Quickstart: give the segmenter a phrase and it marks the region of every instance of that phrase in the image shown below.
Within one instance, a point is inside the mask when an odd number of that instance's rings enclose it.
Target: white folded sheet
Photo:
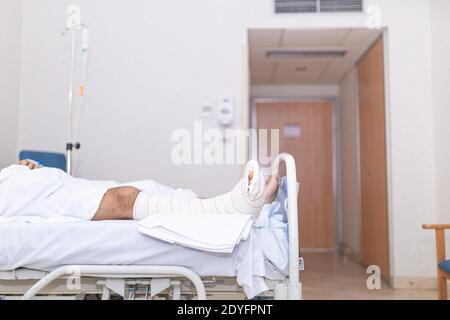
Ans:
[[[203,251],[222,253],[231,253],[240,242],[247,239],[250,233],[253,223],[252,215],[210,215],[206,214],[198,215],[174,214],[158,214],[148,217],[140,222],[138,228],[139,232],[164,241]]]

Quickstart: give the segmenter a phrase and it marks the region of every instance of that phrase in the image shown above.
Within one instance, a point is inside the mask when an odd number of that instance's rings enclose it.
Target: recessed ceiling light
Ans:
[[[307,58],[344,58],[347,53],[347,50],[268,50],[266,53],[266,58],[270,59],[279,60],[295,60]]]

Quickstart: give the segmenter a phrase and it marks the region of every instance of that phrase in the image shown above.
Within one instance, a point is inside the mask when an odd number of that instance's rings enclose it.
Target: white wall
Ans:
[[[238,179],[241,173],[241,166],[176,166],[171,164],[171,132],[177,128],[192,128],[194,120],[199,120],[201,108],[205,102],[216,103],[222,95],[233,95],[239,103],[242,90],[241,77],[246,33],[238,23],[235,27],[226,17],[233,16],[240,18],[239,7],[229,1],[174,2],[135,0],[60,1],[50,0],[38,1],[24,0],[23,16],[22,94],[19,147],[58,151],[63,151],[66,140],[67,95],[69,75],[70,40],[61,36],[60,31],[65,22],[65,10],[68,4],[80,4],[84,15],[84,21],[90,25],[92,47],[90,54],[86,107],[83,113],[79,139],[82,144],[77,170],[78,176],[102,179],[114,179],[122,181],[149,178],[171,185],[191,187],[205,197],[229,189]],[[236,120],[240,128],[243,116],[238,108]],[[215,127],[215,120],[206,120],[205,127]],[[220,182],[210,183],[211,177]],[[37,114],[45,115],[36,119]]]
[[[243,56],[247,28],[346,27],[365,27],[367,18],[362,14],[287,15],[273,16],[273,0],[226,0],[170,1],[118,0],[63,1],[49,0],[24,0],[23,13],[21,107],[19,146],[62,151],[65,141],[65,111],[68,76],[68,41],[60,36],[58,32],[63,25],[66,5],[73,2],[81,4],[92,31],[92,56],[89,72],[90,86],[80,139],[84,146],[78,172],[85,177],[127,180],[145,177],[151,177],[172,185],[188,185],[205,195],[223,191],[234,183],[240,174],[241,167],[176,167],[170,163],[170,134],[173,128],[192,126],[192,121],[199,118],[200,106],[206,101],[216,101],[221,94],[234,95],[239,103],[245,100]],[[388,28],[389,103],[388,107],[391,180],[390,241],[392,274],[399,277],[423,277],[435,275],[433,235],[421,230],[420,224],[436,219],[433,123],[431,101],[430,0],[370,0],[367,4],[378,4],[382,11],[382,25]],[[244,126],[243,107],[241,103],[236,126]]]
[[[435,115],[435,133],[436,165],[438,221],[450,223],[450,199],[449,195],[450,191],[450,125],[449,127],[450,118],[450,38],[448,34],[450,27],[450,20],[447,18],[450,13],[450,1],[442,0],[432,0],[432,19],[432,68],[433,76],[432,80],[433,86],[433,104]]]
[[[450,223],[450,218],[450,147],[449,143],[450,139],[450,57],[450,39],[448,32],[450,29],[450,20],[447,18],[450,13],[450,1],[444,0],[434,0],[431,2],[432,38],[432,67],[433,101],[435,125],[434,130],[435,137],[436,167],[436,181],[437,213],[436,222],[441,223]],[[447,232],[447,243],[450,243],[450,232]],[[450,257],[450,246],[447,246],[447,257]]]
[[[0,0],[0,93],[0,168],[2,168],[16,161],[17,161],[17,132],[19,105],[19,89],[20,29],[21,1],[15,0]]]
[[[359,148],[358,103],[358,77],[356,68],[352,68],[344,77],[340,83],[340,117],[341,121],[340,125],[341,157],[341,195],[342,199],[341,203],[342,217],[342,242],[345,248],[350,249],[352,253],[358,257],[361,253],[361,220],[359,182]]]
[[[388,116],[390,167],[390,231],[391,271],[395,277],[421,277],[434,276],[435,270],[433,236],[421,229],[421,224],[435,218],[435,196],[434,161],[432,109],[430,108],[431,94],[430,72],[431,68],[429,47],[430,39],[429,3],[425,1],[391,1],[391,10],[383,12],[384,17],[393,23],[389,25],[388,38],[388,59],[387,64],[389,71],[388,94]]]

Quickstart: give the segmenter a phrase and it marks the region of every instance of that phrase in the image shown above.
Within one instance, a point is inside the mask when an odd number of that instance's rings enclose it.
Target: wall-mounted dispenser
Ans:
[[[234,103],[233,98],[229,97],[224,97],[220,99],[218,107],[218,112],[217,117],[219,124],[226,127],[226,126],[230,126],[233,122],[234,114]]]

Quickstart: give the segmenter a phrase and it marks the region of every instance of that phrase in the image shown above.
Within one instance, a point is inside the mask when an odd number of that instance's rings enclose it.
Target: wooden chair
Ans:
[[[438,268],[438,284],[439,300],[448,300],[447,282],[450,278],[450,260],[446,260],[445,235],[445,230],[450,228],[450,224],[443,224],[437,225],[427,224],[422,226],[425,229],[435,229],[436,243],[437,262]]]

